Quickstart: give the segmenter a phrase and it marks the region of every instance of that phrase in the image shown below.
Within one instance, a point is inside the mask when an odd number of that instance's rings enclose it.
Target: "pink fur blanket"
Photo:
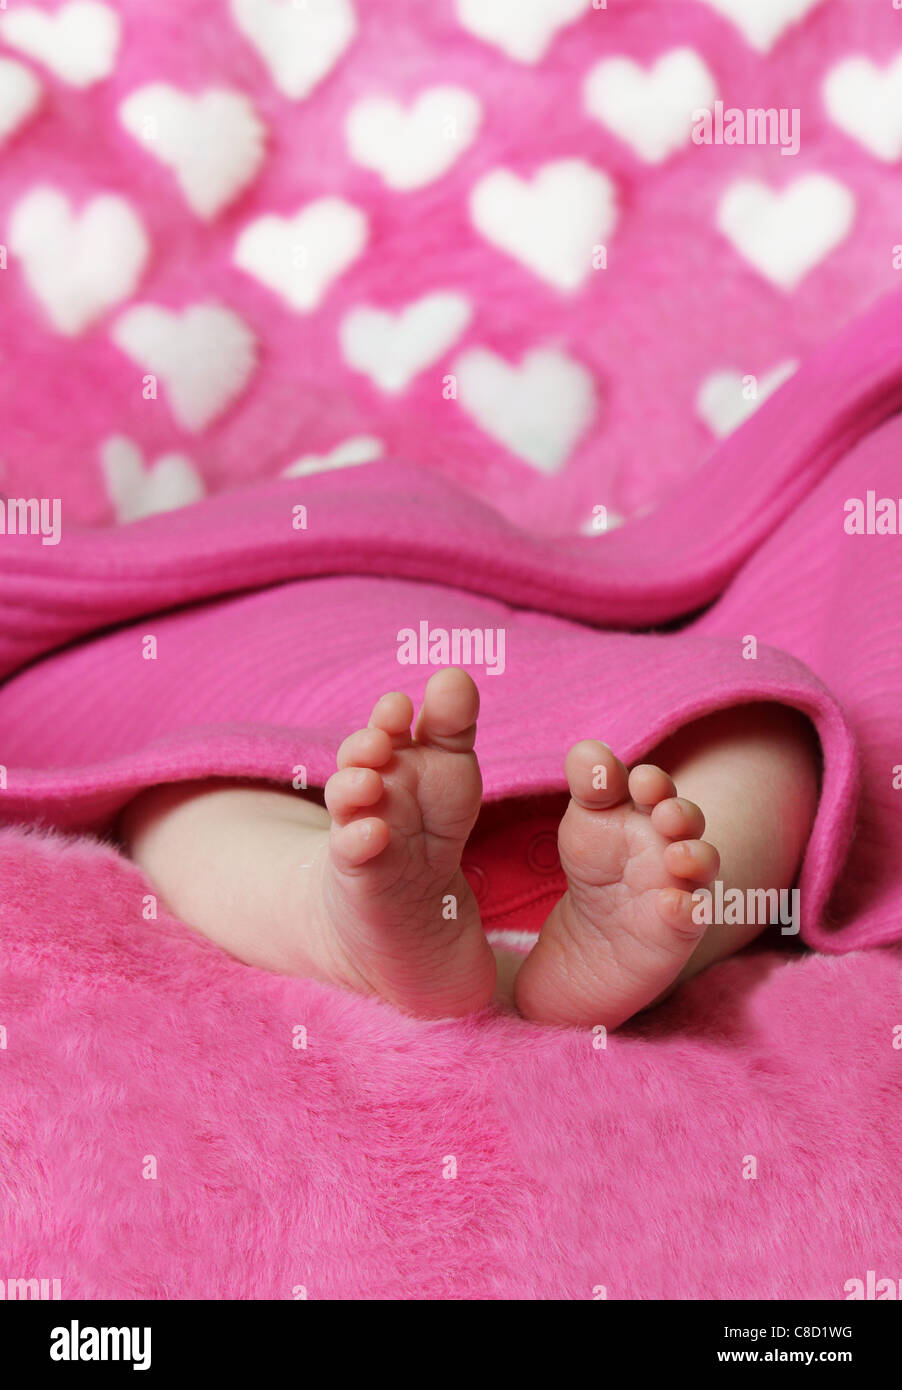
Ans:
[[[902,1269],[898,1185],[902,789],[902,584],[899,483],[902,323],[891,229],[902,135],[887,58],[902,41],[892,8],[841,0],[703,0],[597,7],[584,0],[496,6],[457,0],[236,0],[146,5],[41,3],[0,9],[0,408],[4,506],[0,553],[0,1242],[7,1277],[61,1278],[64,1297],[844,1298],[849,1281]],[[783,700],[810,715],[824,749],[823,793],[800,881],[804,956],[773,935],[612,1037],[537,1028],[499,1009],[462,1023],[416,1023],[378,1002],[240,966],[164,913],[136,869],[96,836],[138,787],[219,774],[321,785],[339,742],[383,688],[423,689],[421,624],[433,638],[479,632],[495,659],[468,662],[484,693],[479,750],[490,800],[560,790],[567,743],[597,733],[631,761],[687,720],[741,700]],[[687,107],[761,104],[764,95],[803,116],[800,152],[692,143]],[[63,501],[60,544],[43,544],[29,498]]]

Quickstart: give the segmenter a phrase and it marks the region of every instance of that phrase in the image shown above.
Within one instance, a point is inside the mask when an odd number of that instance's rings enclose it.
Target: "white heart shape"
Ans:
[[[265,126],[260,122],[250,101],[240,93],[222,89],[212,89],[194,97],[164,83],[153,83],[135,91],[119,106],[119,118],[126,130],[160,161],[173,169],[188,204],[200,218],[211,219],[226,206],[255,178],[264,156]]]
[[[306,454],[282,470],[281,477],[296,477],[368,463],[382,457],[384,450],[383,442],[376,437],[363,435],[352,437],[338,445],[325,455]]]
[[[526,354],[519,365],[515,367],[489,350],[474,348],[464,353],[454,365],[460,404],[486,433],[546,475],[560,471],[578,438],[592,421],[596,412],[596,396],[593,378],[585,367],[553,349],[536,349]]]
[[[131,440],[122,436],[112,436],[101,446],[101,462],[109,497],[114,506],[118,521],[124,523],[146,516],[183,507],[200,500],[205,492],[203,483],[191,461],[183,455],[169,454],[158,459],[151,468],[145,468],[141,452]]]
[[[558,31],[576,20],[589,10],[593,0],[456,0],[459,23],[472,35],[498,47],[509,57],[522,63],[535,64],[541,60]]]
[[[777,194],[758,180],[740,180],[731,185],[721,200],[717,213],[717,226],[745,259],[774,284],[785,290],[793,289],[808,272],[845,239],[854,221],[855,201],[847,187],[827,175],[811,174],[801,177]]]
[[[526,182],[507,169],[496,170],[483,177],[471,191],[470,210],[473,223],[483,236],[548,282],[564,291],[576,290],[591,271],[594,246],[602,244],[616,223],[616,192],[607,176],[581,160],[569,159],[543,165],[531,182]]]
[[[628,58],[603,59],[589,72],[584,89],[584,103],[588,112],[627,143],[639,157],[649,163],[661,163],[690,140],[695,110],[710,109],[718,95],[714,78],[700,56],[693,49],[683,47],[666,53],[647,71]]]
[[[110,75],[114,68],[120,40],[120,21],[115,11],[95,0],[72,0],[53,13],[31,7],[16,7],[0,18],[0,37],[12,47],[45,64],[57,77],[78,88],[86,88]]]
[[[471,305],[464,296],[451,292],[438,292],[422,297],[397,314],[366,307],[356,308],[346,315],[340,327],[340,341],[345,359],[352,368],[365,373],[384,391],[392,393],[402,392],[416,374],[439,359],[461,334],[471,318]]]
[[[356,14],[350,0],[258,0],[229,0],[234,22],[265,63],[278,90],[290,100],[305,99],[332,69],[353,38],[357,27]]]
[[[735,24],[750,45],[760,52],[768,52],[788,27],[804,17],[823,0],[704,0],[707,5]]]
[[[111,307],[129,296],[136,288],[150,249],[144,227],[128,202],[114,195],[101,195],[88,202],[76,218],[67,197],[55,188],[42,186],[31,190],[12,210],[8,238],[10,250],[22,260],[25,278],[59,333],[76,336]]]
[[[884,69],[864,57],[854,57],[839,63],[828,72],[823,85],[823,97],[830,117],[837,126],[855,139],[879,159],[892,163],[902,158],[902,52]]]
[[[173,415],[183,428],[193,433],[200,432],[240,395],[255,368],[256,343],[246,324],[234,312],[215,304],[194,305],[179,313],[149,304],[135,306],[118,319],[111,334],[114,342],[131,359],[164,382]]]
[[[475,137],[481,119],[481,104],[471,92],[455,86],[438,86],[424,91],[407,111],[397,100],[389,98],[369,98],[356,103],[349,112],[346,123],[346,137],[351,156],[358,163],[377,172],[388,186],[403,191],[421,187],[441,177],[454,163]]]
[[[749,395],[751,385],[738,371],[724,370],[711,373],[700,386],[696,402],[697,413],[715,436],[721,438],[728,436],[756,411],[797,369],[798,362],[788,359],[757,380],[756,395]]]
[[[310,203],[292,219],[269,214],[252,222],[240,233],[233,255],[234,263],[279,295],[297,312],[309,312],[317,307],[334,281],[361,253],[366,243],[368,232],[367,220],[360,210],[340,198],[328,197]]]
[[[15,61],[0,57],[0,143],[17,130],[37,108],[41,95],[41,85],[31,71]]]

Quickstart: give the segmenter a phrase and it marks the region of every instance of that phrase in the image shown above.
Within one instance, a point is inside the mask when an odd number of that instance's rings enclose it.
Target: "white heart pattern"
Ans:
[[[201,432],[241,394],[255,369],[257,343],[247,325],[232,311],[216,304],[193,305],[179,314],[148,303],[126,311],[113,325],[112,340],[128,357],[164,382],[173,416],[184,429],[193,433]]]
[[[835,124],[880,159],[894,164],[902,157],[902,52],[884,69],[864,57],[854,57],[837,64],[826,76],[823,87],[823,96],[828,113]]]
[[[703,0],[708,6],[735,24],[751,47],[762,53],[768,52],[789,27],[803,18],[823,0]]]
[[[486,174],[471,192],[470,209],[473,223],[485,238],[563,292],[576,290],[592,270],[594,248],[604,241],[615,225],[617,214],[615,188],[607,176],[580,159],[567,159],[543,165],[530,183],[504,168]]]
[[[158,459],[151,468],[145,468],[140,448],[125,436],[112,436],[101,447],[101,462],[108,494],[116,512],[117,520],[123,524],[146,516],[180,508],[200,500],[206,494],[203,483],[190,459],[180,454],[168,454]]]
[[[438,86],[424,91],[407,111],[395,99],[374,97],[360,101],[351,108],[346,121],[346,137],[351,156],[358,163],[377,172],[389,187],[401,191],[419,188],[440,178],[455,162],[476,136],[481,117],[481,104],[467,89],[451,86]]]
[[[575,21],[589,10],[593,0],[456,0],[459,23],[471,34],[497,47],[509,57],[525,64],[535,64],[541,60],[559,30]]]
[[[519,366],[514,366],[487,349],[474,348],[462,354],[454,366],[461,406],[485,432],[542,473],[551,475],[561,470],[575,444],[596,415],[596,394],[593,378],[586,368],[555,349],[535,349],[525,355]]]
[[[41,62],[60,79],[78,88],[86,88],[108,77],[114,69],[119,46],[121,27],[117,12],[96,0],[72,0],[53,13],[28,6],[17,6],[0,18],[0,37],[12,47]]]
[[[17,62],[0,57],[0,143],[15,132],[37,110],[42,92],[41,85],[32,72]]]
[[[362,252],[368,236],[367,220],[359,209],[339,198],[326,197],[309,204],[293,218],[267,215],[252,222],[240,233],[233,255],[234,263],[278,295],[296,312],[310,312],[319,305],[333,282]]]
[[[374,436],[361,435],[352,437],[338,445],[325,455],[306,454],[282,470],[281,477],[293,477],[306,476],[320,472],[360,465],[374,461],[384,455],[384,443]]]
[[[451,292],[436,292],[418,299],[396,315],[368,307],[355,308],[343,320],[340,329],[340,339],[344,357],[350,366],[367,374],[378,387],[389,393],[402,392],[418,372],[437,361],[458,338],[470,320],[472,311],[469,301],[461,295]]]
[[[268,69],[277,89],[290,100],[305,99],[333,68],[353,38],[357,27],[356,15],[351,0],[305,0],[300,4],[295,0],[230,0],[230,9],[235,23],[244,36],[255,48]]]
[[[798,363],[793,359],[780,364],[758,380],[755,394],[751,395],[751,383],[747,383],[747,378],[732,370],[723,370],[710,374],[701,385],[696,402],[696,412],[716,437],[725,438],[747,419],[796,371]]]
[[[718,227],[745,259],[776,286],[788,291],[794,288],[806,274],[844,240],[851,228],[855,212],[855,199],[845,186],[827,175],[810,174],[801,177],[777,193],[758,180],[740,180],[730,186],[720,202],[717,213]]]
[[[44,307],[56,331],[69,337],[79,334],[107,310],[134,293],[150,251],[144,227],[129,203],[115,195],[101,195],[86,204],[76,218],[67,197],[54,187],[42,186],[33,189],[12,209],[8,237],[10,250],[21,259],[26,282]]]
[[[664,54],[648,71],[626,57],[603,59],[589,72],[584,89],[584,103],[588,112],[627,143],[641,159],[649,163],[660,164],[689,141],[695,110],[711,108],[718,94],[714,78],[700,56],[691,48],[679,48]]]
[[[211,220],[255,178],[264,157],[265,129],[249,100],[242,93],[214,88],[194,97],[164,83],[154,83],[134,91],[118,108],[123,127],[160,161],[173,170],[188,204],[199,217]]]

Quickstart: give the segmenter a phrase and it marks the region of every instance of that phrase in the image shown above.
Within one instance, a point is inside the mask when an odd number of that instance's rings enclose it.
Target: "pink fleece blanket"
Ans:
[[[6,497],[61,496],[64,533],[0,536],[0,1242],[10,1276],[61,1278],[65,1296],[106,1297],[845,1297],[850,1280],[899,1276],[902,303],[887,298],[824,348],[809,350],[894,282],[892,239],[884,221],[898,155],[892,105],[854,121],[859,49],[882,62],[897,33],[891,10],[833,1],[767,6],[769,17],[738,0],[635,6],[197,3],[186,39],[183,6],[76,6],[62,32],[11,6],[0,16],[4,353],[29,369],[0,373]],[[825,755],[822,798],[800,881],[804,941],[825,953],[788,958],[773,940],[697,979],[656,1013],[600,1041],[578,1030],[542,1030],[497,1010],[463,1023],[423,1024],[383,1005],[238,965],[169,917],[147,918],[148,884],[111,848],[76,832],[102,830],[139,786],[206,774],[316,783],[373,694],[402,684],[418,697],[429,665],[400,666],[398,634],[428,630],[504,633],[504,672],[470,664],[484,692],[479,746],[488,797],[561,789],[567,743],[590,732],[629,760],[688,719],[740,700],[782,699],[812,717]],[[691,145],[684,94],[803,106],[800,155]],[[668,123],[623,126],[599,62],[629,56],[650,81],[685,91]],[[388,89],[409,101],[442,78],[447,164],[364,102]],[[319,198],[339,198],[346,264],[322,278],[336,204],[290,232],[266,218],[296,218]],[[498,227],[499,170],[536,180],[517,226]],[[795,188],[790,226],[808,229],[787,258],[773,188]],[[735,220],[736,183],[758,176],[758,216]],[[713,436],[726,435],[804,355],[804,365],[703,463]],[[589,208],[575,242],[541,204]],[[599,506],[630,516],[623,528],[580,535]],[[179,106],[215,83],[251,103]],[[648,78],[651,63],[688,44],[708,74],[684,57]],[[393,325],[383,317],[441,291],[441,302]],[[586,271],[586,247],[604,246],[608,268]],[[122,529],[89,530],[100,519],[147,518]],[[745,399],[742,376],[757,376],[757,402]]]

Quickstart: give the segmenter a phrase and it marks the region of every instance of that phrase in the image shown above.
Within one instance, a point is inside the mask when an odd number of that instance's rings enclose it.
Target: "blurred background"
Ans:
[[[0,489],[9,496],[62,496],[66,523],[114,524],[228,488],[390,457],[450,475],[530,531],[571,534],[628,519],[687,478],[812,348],[902,279],[902,13],[891,0],[502,0],[35,0],[6,0],[0,19]],[[798,112],[798,152],[775,143],[696,143],[697,110]]]

